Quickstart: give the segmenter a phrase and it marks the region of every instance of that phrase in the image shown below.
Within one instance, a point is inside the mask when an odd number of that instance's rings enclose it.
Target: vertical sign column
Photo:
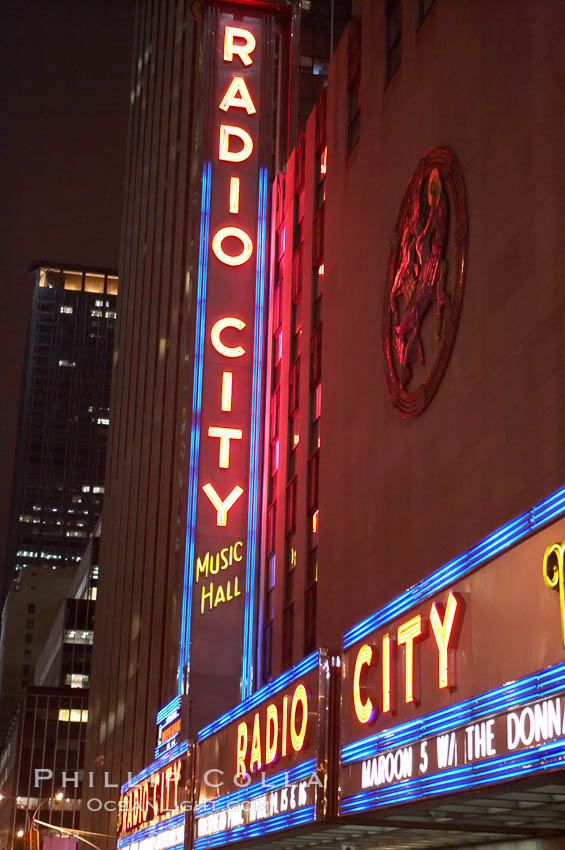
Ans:
[[[249,685],[253,626],[253,599],[259,478],[259,428],[263,343],[266,189],[266,171],[260,165],[261,86],[264,20],[258,15],[219,13],[217,19],[213,93],[210,105],[210,161],[204,166],[198,293],[185,586],[181,663],[187,671],[194,721],[200,725],[238,701]]]

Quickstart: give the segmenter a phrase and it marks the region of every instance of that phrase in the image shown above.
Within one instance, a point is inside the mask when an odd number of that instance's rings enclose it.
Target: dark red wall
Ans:
[[[324,300],[323,381],[320,531],[319,641],[323,645],[339,642],[343,630],[562,485],[565,471],[563,306],[565,150],[565,119],[562,107],[565,6],[558,0],[543,3],[479,0],[437,0],[418,28],[417,3],[403,2],[402,59],[394,77],[385,85],[384,3],[362,3],[361,128],[358,144],[346,155],[347,38],[343,38],[331,66],[328,97],[328,165],[326,215],[326,278]],[[453,354],[437,396],[421,416],[406,422],[391,405],[385,388],[381,334],[384,286],[392,233],[404,193],[418,161],[437,144],[451,147],[462,165],[468,198],[469,246],[466,288]]]

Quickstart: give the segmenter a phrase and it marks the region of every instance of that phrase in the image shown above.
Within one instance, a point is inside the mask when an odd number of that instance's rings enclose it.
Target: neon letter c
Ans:
[[[361,697],[360,680],[362,668],[371,664],[373,652],[371,646],[364,644],[359,650],[355,664],[353,680],[353,696],[355,712],[359,722],[365,724],[371,721],[375,715],[374,707],[372,701],[369,696],[364,703]]]
[[[220,336],[225,328],[234,328],[241,331],[245,328],[245,322],[234,317],[226,317],[217,321],[213,326],[211,332],[211,340],[214,347],[222,356],[233,358],[240,357],[245,354],[245,349],[241,346],[230,347],[222,343]]]

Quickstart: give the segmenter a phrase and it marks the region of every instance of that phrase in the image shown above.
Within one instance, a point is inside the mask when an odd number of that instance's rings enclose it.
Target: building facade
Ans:
[[[562,4],[466,3],[366,0],[349,23],[329,64],[327,86],[289,157],[276,157],[264,104],[276,103],[271,75],[281,6],[206,3],[193,34],[191,78],[172,47],[179,20],[171,9],[161,29],[144,6],[138,16],[139,57],[137,67],[129,204],[123,244],[129,300],[119,332],[111,459],[107,479],[115,520],[102,544],[101,643],[95,645],[87,766],[102,758],[113,782],[122,782],[118,847],[325,846],[332,848],[482,846],[503,841],[514,847],[558,847],[564,828],[563,532],[565,447],[558,428],[564,399],[560,272],[563,168],[559,151],[564,138],[559,70],[565,47],[565,16]],[[100,806],[88,818],[93,829],[109,831],[116,800],[99,769],[95,787]],[[143,123],[163,97],[174,123]],[[156,218],[148,205],[157,189],[163,193]],[[134,247],[149,234],[152,257]],[[166,262],[173,271],[166,280],[152,273]],[[177,792],[182,770],[185,795],[189,816]]]
[[[26,367],[23,386],[19,444],[14,487],[13,514],[5,577],[6,584],[16,577],[27,566],[52,569],[76,565],[100,515],[104,489],[104,473],[109,413],[111,364],[118,284],[117,275],[108,270],[88,269],[44,263],[34,267],[36,277],[30,321]]]
[[[73,568],[61,568],[55,572],[27,567],[21,570],[19,583],[14,583],[7,595],[2,612],[2,628],[0,634],[0,680],[2,684],[2,697],[0,712],[2,734],[5,735],[22,694],[33,683],[36,662],[50,633],[53,622],[66,595],[74,573]]]
[[[88,713],[88,697],[99,564],[98,560],[100,532],[99,521],[77,568],[56,571],[55,578],[47,571],[35,570],[33,580],[41,602],[40,607],[44,623],[36,624],[34,634],[42,648],[31,680],[31,665],[26,668],[29,677],[13,688],[14,693],[21,689],[20,697],[6,721],[7,728],[0,755],[0,782],[3,798],[0,802],[0,831],[2,846],[11,848],[34,847],[31,822],[36,812],[40,821],[70,829],[79,829],[83,780],[84,746]],[[8,597],[6,622],[30,623],[29,611],[14,610],[11,591]],[[66,572],[66,597],[61,604],[61,590],[56,581]],[[27,606],[34,594],[23,585],[19,594]],[[12,650],[21,643],[13,633],[5,642]],[[22,572],[23,582],[33,570],[26,567]],[[45,608],[50,592],[54,596],[50,608]],[[43,838],[49,831],[43,825],[38,832]],[[46,576],[49,580],[42,584],[41,579]],[[37,626],[43,625],[43,634]]]
[[[102,508],[114,332],[118,276],[109,270],[44,263],[35,266],[35,279],[22,398],[20,434],[15,470],[10,539],[4,575],[2,632],[0,652],[0,712],[3,735],[24,687],[32,683],[34,667],[55,615],[66,594],[89,539],[99,519]]]
[[[246,636],[247,689],[257,677],[255,662],[259,598],[243,607],[247,555],[260,558],[260,521],[255,519],[252,547],[238,547],[239,534],[227,541],[232,561],[242,570],[229,586],[215,586],[210,606],[211,577],[204,588],[206,553],[215,556],[225,548],[212,528],[197,537],[203,579],[193,597],[185,593],[193,570],[185,562],[192,461],[190,435],[200,413],[194,407],[199,384],[194,371],[204,315],[199,309],[202,263],[201,238],[204,206],[208,203],[224,215],[223,196],[207,199],[207,162],[219,164],[217,115],[210,110],[209,100],[223,82],[216,68],[217,35],[222,6],[210,5],[201,19],[185,3],[165,9],[139,4],[136,21],[128,177],[122,248],[120,304],[125,319],[117,327],[109,454],[105,503],[110,499],[101,544],[101,594],[109,603],[98,608],[97,628],[114,650],[95,649],[92,676],[100,682],[92,693],[91,714],[96,731],[89,742],[87,761],[92,765],[102,754],[111,782],[121,781],[123,763],[135,773],[143,768],[155,747],[155,726],[150,716],[181,691],[186,697],[189,677],[202,676],[202,688],[193,687],[185,705],[186,721],[196,728],[230,705],[241,693],[240,661]],[[263,335],[262,323],[254,327],[253,300],[260,291],[266,317],[268,177],[289,154],[305,114],[323,83],[331,50],[349,13],[349,2],[337,3],[332,14],[324,3],[312,3],[309,11],[294,3],[271,4],[251,14],[260,32],[260,60],[247,66],[235,50],[232,63],[250,71],[262,105],[258,113],[246,112],[248,122],[239,133],[228,133],[226,156],[240,157],[237,146],[249,136],[255,148],[250,162],[241,164],[241,214],[257,236],[259,202],[262,210],[261,282],[252,273],[247,282],[248,330]],[[253,366],[246,362],[247,402],[238,409],[251,422],[251,397],[255,397],[254,495],[246,518],[260,514],[263,439],[264,367]],[[194,622],[200,618],[202,605],[216,608],[203,626],[201,639],[187,628],[194,598]],[[248,165],[253,170],[253,198],[243,197],[244,173]],[[233,622],[237,635],[232,641],[227,627],[217,633],[215,620]],[[218,438],[212,439],[207,463],[217,465]],[[218,278],[215,309],[221,310],[221,286],[230,284],[227,277],[223,284]],[[240,472],[249,479],[249,457],[241,458]],[[235,331],[228,327],[221,335],[231,347]],[[158,104],[169,118],[156,120]],[[149,633],[162,636],[148,643],[144,638]],[[227,11],[237,23],[240,11]],[[263,342],[256,344],[264,363]],[[248,535],[243,513],[239,525]],[[202,492],[203,479],[193,492]]]
[[[37,688],[32,686],[24,692],[19,708],[4,743],[1,765],[3,784],[0,818],[2,841],[4,847],[16,850],[25,846],[32,847],[32,820],[43,837],[47,824],[66,829],[79,829],[83,778],[82,770],[88,713],[88,692],[82,689],[58,688]]]
[[[35,667],[34,682],[35,686],[67,687],[88,689],[90,682],[91,664],[99,571],[99,548],[101,525],[100,520],[84,551],[80,564],[74,573],[67,595],[51,625],[50,633],[45,641]]]

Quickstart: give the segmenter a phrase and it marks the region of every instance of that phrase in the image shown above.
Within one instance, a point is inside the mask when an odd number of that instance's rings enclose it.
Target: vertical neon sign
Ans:
[[[197,300],[184,592],[182,617],[180,693],[191,690],[196,722],[206,713],[194,706],[196,695],[202,693],[211,712],[217,713],[251,691],[253,671],[255,558],[258,521],[261,398],[262,394],[267,175],[260,163],[261,81],[264,50],[263,19],[256,15],[221,12],[217,14],[214,75],[211,99],[211,158],[203,169],[199,267]]]

